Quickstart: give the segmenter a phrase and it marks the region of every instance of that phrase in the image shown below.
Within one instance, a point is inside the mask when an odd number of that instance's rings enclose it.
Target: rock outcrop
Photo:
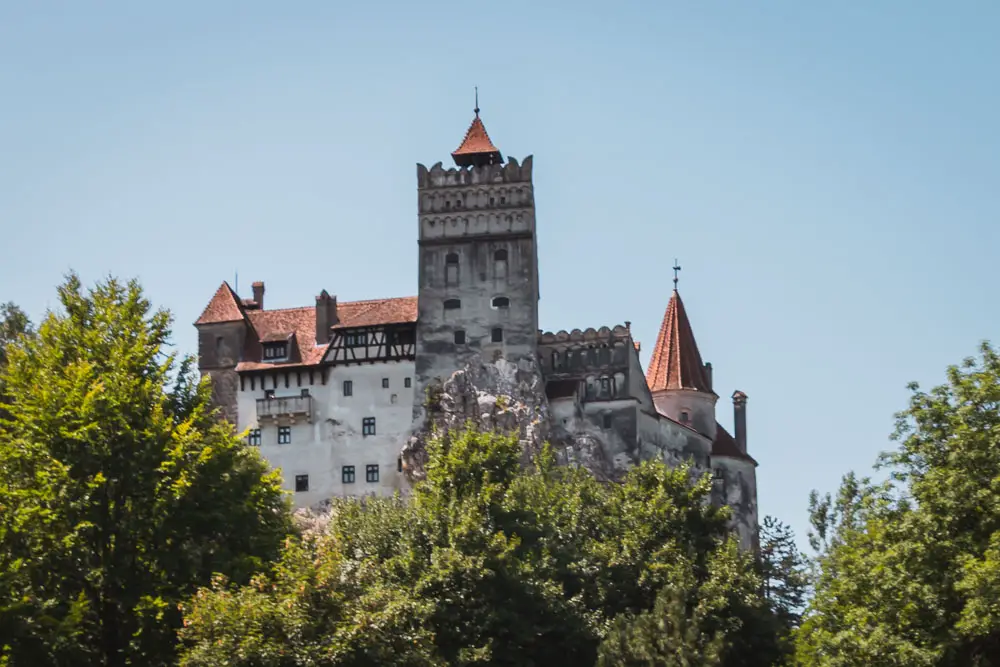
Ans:
[[[571,427],[553,425],[545,389],[545,383],[538,366],[532,359],[509,360],[501,358],[494,361],[477,359],[451,375],[447,380],[429,385],[425,403],[425,418],[422,424],[418,424],[402,451],[405,472],[412,483],[423,479],[427,457],[426,442],[434,434],[459,429],[469,425],[482,430],[490,430],[516,435],[521,444],[523,464],[528,464],[547,441],[554,447],[558,463],[579,465],[589,470],[599,479],[613,479],[625,470],[606,457],[602,430],[581,419],[574,420]]]

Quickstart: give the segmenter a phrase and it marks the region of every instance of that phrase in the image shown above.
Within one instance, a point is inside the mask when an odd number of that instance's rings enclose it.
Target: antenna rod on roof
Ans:
[[[480,110],[478,102],[478,86],[475,86],[475,106],[474,111],[477,117],[479,114]]]

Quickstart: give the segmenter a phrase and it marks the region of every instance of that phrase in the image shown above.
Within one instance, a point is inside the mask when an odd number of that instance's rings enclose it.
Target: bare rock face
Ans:
[[[410,481],[415,482],[425,478],[426,442],[433,434],[461,429],[469,425],[484,431],[489,430],[516,435],[521,444],[523,464],[528,464],[548,440],[554,446],[558,463],[579,465],[588,469],[600,479],[616,478],[613,464],[605,456],[601,430],[595,427],[567,428],[561,426],[553,429],[543,377],[537,364],[533,359],[508,360],[502,358],[489,362],[479,358],[454,373],[444,382],[430,385],[426,399],[426,417],[424,423],[419,425],[402,450],[404,469]]]

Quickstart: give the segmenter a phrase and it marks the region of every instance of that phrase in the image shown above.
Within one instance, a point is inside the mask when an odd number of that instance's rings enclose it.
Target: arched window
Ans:
[[[510,302],[509,298],[504,296],[497,296],[492,299],[492,307],[499,309],[505,309],[509,308]]]
[[[495,251],[494,256],[495,261],[507,261],[508,257],[508,253],[506,249],[501,248]]]
[[[459,257],[457,253],[448,253],[446,256],[446,285],[457,285],[459,282]]]
[[[681,411],[679,421],[683,424],[688,424],[690,421],[690,415],[688,411]]]
[[[453,310],[460,309],[461,305],[461,301],[458,299],[449,299],[444,301],[444,310]]]

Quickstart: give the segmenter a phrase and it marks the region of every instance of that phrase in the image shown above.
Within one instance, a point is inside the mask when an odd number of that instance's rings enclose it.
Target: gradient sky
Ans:
[[[178,349],[195,352],[194,321],[222,280],[267,281],[267,307],[306,305],[324,288],[346,300],[416,294],[417,269],[415,163],[447,162],[472,118],[473,86],[479,85],[482,116],[493,140],[507,156],[534,155],[543,326],[546,330],[631,323],[647,361],[668,299],[673,258],[683,265],[680,286],[704,359],[714,364],[721,423],[732,425],[731,391],[748,393],[748,447],[757,460],[761,511],[791,523],[804,543],[809,489],[833,490],[847,470],[866,471],[889,442],[894,412],[907,405],[906,382],[940,383],[946,370],[1000,330],[995,273],[1000,245],[1000,75],[1000,2],[642,2],[345,3],[331,2],[0,2],[0,301],[14,300],[36,319],[56,304],[55,287],[71,268],[91,283],[108,275],[139,278],[153,301],[175,313]]]

